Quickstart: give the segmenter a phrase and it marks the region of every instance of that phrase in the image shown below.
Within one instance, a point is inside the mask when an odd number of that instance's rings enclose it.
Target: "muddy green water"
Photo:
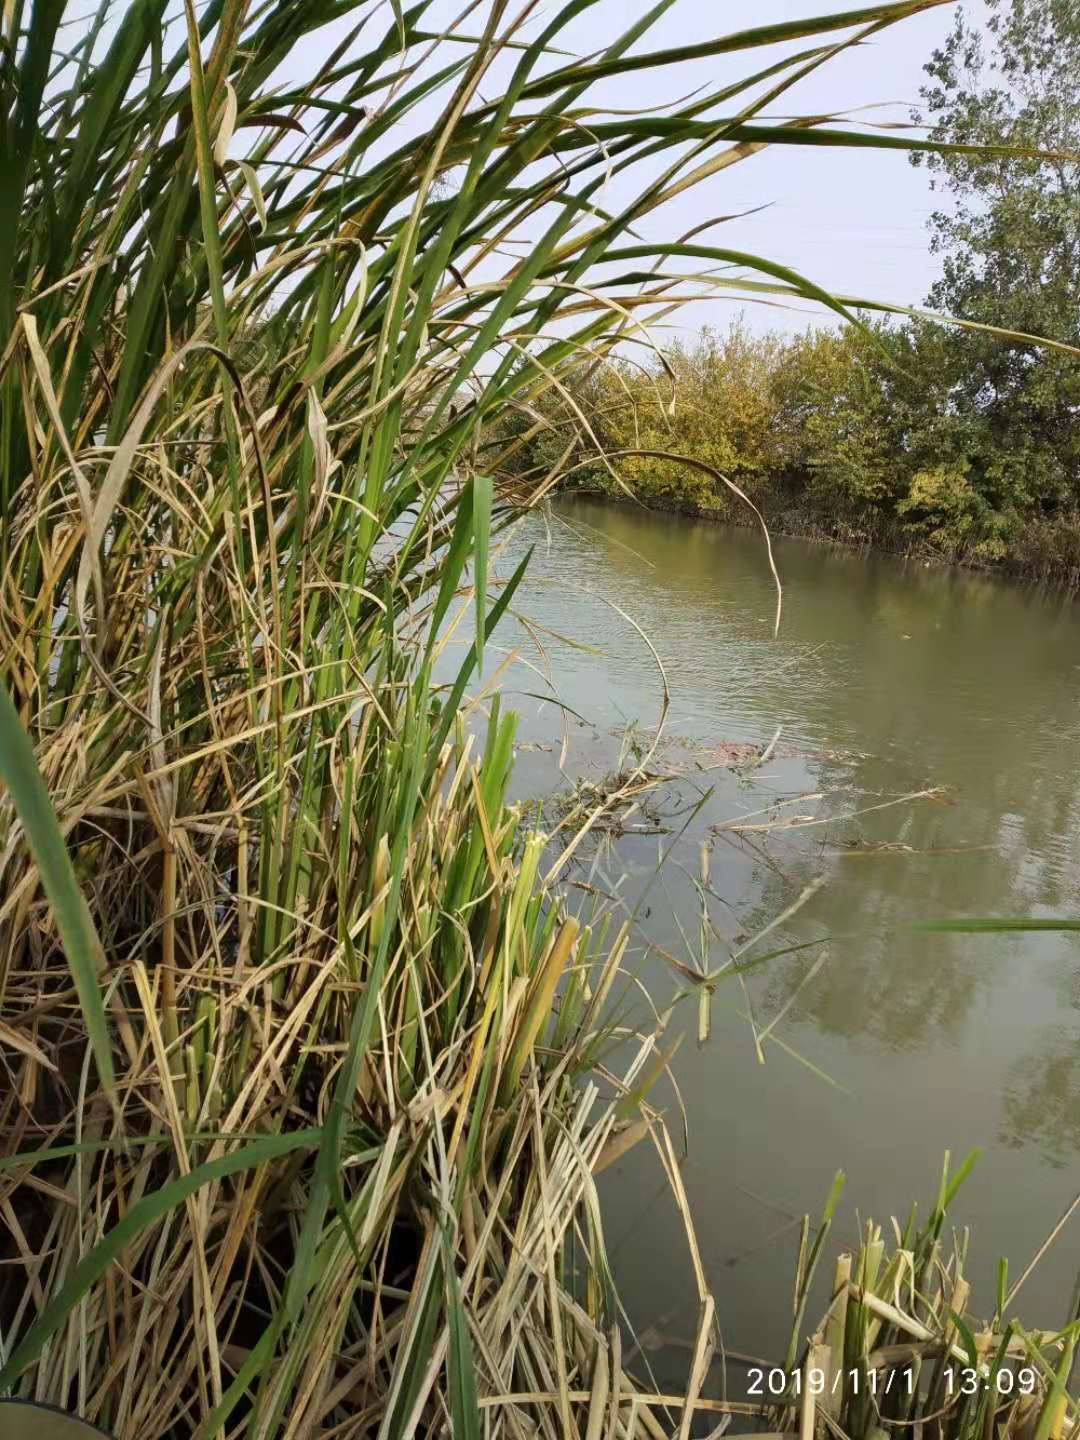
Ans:
[[[774,1033],[807,1064],[772,1043],[758,1064],[737,982],[717,990],[711,1040],[696,1046],[694,1009],[677,1012],[671,1030],[688,1032],[674,1064],[689,1132],[683,1175],[727,1345],[781,1359],[788,1331],[797,1216],[819,1209],[837,1168],[848,1174],[838,1242],[855,1238],[857,1212],[882,1220],[933,1194],[946,1148],[958,1159],[976,1144],[984,1154],[953,1215],[973,1228],[971,1275],[985,1297],[998,1254],[1009,1253],[1016,1276],[1080,1186],[1080,936],[918,934],[908,922],[949,916],[1080,915],[1080,604],[995,580],[793,541],[775,545],[785,593],[781,634],[771,639],[774,594],[760,539],[754,533],[582,500],[561,502],[545,517],[530,517],[510,542],[501,572],[531,543],[537,548],[519,608],[537,628],[502,627],[495,648],[521,650],[502,687],[522,718],[518,790],[538,794],[614,765],[625,725],[654,726],[662,699],[656,664],[628,616],[645,631],[663,662],[670,692],[668,761],[701,767],[662,797],[660,826],[682,826],[676,809],[713,790],[649,895],[643,936],[679,954],[698,942],[698,904],[682,866],[696,873],[701,840],[712,840],[711,965],[781,912],[815,876],[825,885],[769,942],[828,938],[826,962],[799,994]],[[644,1146],[603,1176],[611,1258],[627,1308],[662,1376],[678,1377],[697,1312],[686,1241],[656,1158]],[[1018,1308],[1032,1325],[1063,1322],[1080,1262],[1080,1223],[1076,1221],[1022,1290]],[[571,874],[636,898],[672,836],[635,834],[604,851],[590,850]],[[755,974],[749,997],[762,1026],[793,996],[817,949],[782,957]],[[709,767],[723,742],[766,743],[781,726],[775,758],[748,778]],[[753,835],[751,844],[710,828],[792,799],[774,814],[827,822]],[[677,987],[673,974],[639,945],[637,968],[662,1003]],[[925,787],[946,787],[949,802],[919,801],[847,816]],[[682,1146],[679,1102],[665,1079],[655,1091]],[[550,689],[583,718],[565,722],[566,760],[559,771],[565,712],[535,698]]]

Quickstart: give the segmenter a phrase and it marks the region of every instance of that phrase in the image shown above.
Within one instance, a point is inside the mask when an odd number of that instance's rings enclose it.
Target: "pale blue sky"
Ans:
[[[733,221],[714,232],[715,243],[757,253],[791,266],[830,290],[908,304],[921,304],[938,270],[937,260],[930,255],[926,220],[935,203],[925,169],[915,169],[901,153],[773,147],[680,198],[664,213],[663,232],[680,233],[708,216],[768,205],[768,210]],[[945,5],[897,24],[867,44],[837,57],[785,96],[777,114],[847,111],[891,101],[887,109],[874,109],[868,119],[907,121],[923,78],[922,66],[950,28],[957,6]],[[649,48],[682,44],[747,26],[834,12],[850,7],[792,0],[757,0],[753,3],[680,0],[654,30]],[[698,62],[656,75],[643,74],[608,91],[611,104],[640,106],[672,99],[707,81],[746,72],[747,57],[735,56],[721,69],[717,62]],[[807,317],[771,308],[749,307],[745,317],[756,328],[800,329]],[[597,49],[606,39],[599,15],[586,15],[573,36],[581,50]],[[684,323],[731,314],[733,304],[725,302],[684,312]],[[628,16],[640,14],[644,6],[626,1],[613,7]],[[973,0],[968,8],[977,14],[986,7]],[[653,235],[661,233],[659,218],[651,221]]]
[[[648,236],[679,235],[708,217],[766,206],[765,210],[713,230],[714,243],[757,253],[791,266],[828,289],[904,304],[922,304],[937,271],[925,225],[934,201],[925,170],[916,170],[902,153],[774,147],[692,190],[640,226]],[[892,26],[869,43],[838,56],[783,97],[774,114],[819,114],[875,107],[866,118],[906,122],[919,93],[923,64],[948,31],[958,6],[946,4]],[[659,49],[684,45],[746,27],[855,7],[808,0],[678,0],[637,49]],[[614,108],[656,108],[702,86],[741,75],[783,53],[778,49],[684,64],[609,82],[594,94]],[[579,53],[597,52],[649,8],[646,0],[601,0],[563,33],[563,44]],[[746,319],[754,328],[805,328],[807,314],[747,304]],[[723,301],[686,308],[680,323],[695,328],[706,320],[722,325],[743,306],[741,301]],[[289,79],[298,79],[316,57],[308,45],[300,45],[291,61]],[[439,0],[431,13],[431,29],[461,10],[461,0]],[[985,0],[965,0],[970,13],[982,16]],[[557,8],[554,2],[540,11],[541,22]]]
[[[937,272],[925,225],[934,201],[925,170],[913,168],[902,153],[774,147],[687,193],[640,226],[648,236],[681,234],[705,218],[767,205],[766,209],[713,230],[714,243],[757,253],[793,267],[830,290],[907,304],[921,304]],[[868,119],[907,122],[923,78],[922,67],[951,25],[957,5],[943,5],[890,27],[871,42],[840,55],[784,96],[773,114],[854,112],[869,105]],[[746,27],[855,7],[810,0],[678,0],[636,48],[650,50],[684,45]],[[594,94],[614,108],[658,108],[701,86],[748,73],[784,53],[778,49],[679,65],[608,82]],[[649,8],[645,0],[601,0],[563,33],[562,44],[584,55],[601,49]],[[750,304],[745,317],[754,328],[802,329],[808,314]],[[693,329],[707,320],[723,326],[744,304],[726,300],[684,309],[681,323]],[[426,21],[433,29],[461,10],[463,0],[438,0]],[[293,60],[299,74],[316,56],[307,44],[299,46]],[[554,0],[541,12],[530,33],[557,9]],[[965,0],[972,14],[984,12],[983,0]],[[815,42],[803,41],[789,49],[801,49]],[[604,198],[610,204],[622,197],[617,193]],[[497,88],[498,70],[487,89]]]
[[[934,202],[925,170],[913,168],[902,153],[774,147],[704,183],[640,223],[645,236],[680,235],[708,217],[767,207],[712,231],[713,243],[755,253],[788,265],[830,290],[906,304],[922,304],[939,267],[930,252],[926,221]],[[883,31],[874,41],[840,55],[785,95],[772,114],[854,113],[868,106],[867,119],[907,122],[923,78],[922,67],[951,25],[957,5],[941,5]],[[678,0],[636,48],[652,50],[684,45],[747,27],[854,7],[824,0]],[[758,68],[784,53],[776,48],[709,61],[691,62],[613,80],[596,89],[593,97],[614,108],[656,109],[706,85],[714,86]],[[563,33],[562,43],[582,55],[599,51],[648,9],[652,0],[600,0]],[[693,305],[682,312],[681,324],[692,329],[707,321],[722,326],[742,308],[753,328],[802,329],[811,313],[725,301]],[[352,17],[298,43],[276,80],[292,85],[311,73],[356,19]],[[425,19],[426,28],[437,29],[462,9],[466,0],[436,0]],[[386,2],[360,43],[389,23],[393,12]],[[561,0],[550,0],[530,25],[530,34],[554,12]],[[985,14],[985,0],[962,0],[973,18]],[[630,195],[617,187],[602,198],[610,207]],[[473,33],[483,21],[484,0],[466,28]],[[72,0],[67,25],[80,28],[82,20]],[[497,91],[501,72],[496,68],[484,93]],[[814,42],[802,41],[788,49],[801,49]],[[233,154],[245,148],[238,138]]]

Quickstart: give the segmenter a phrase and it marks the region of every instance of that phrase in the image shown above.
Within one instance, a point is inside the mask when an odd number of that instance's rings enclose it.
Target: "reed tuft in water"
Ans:
[[[999,1261],[992,1315],[981,1319],[973,1313],[974,1295],[968,1273],[970,1233],[965,1229],[946,1235],[947,1210],[978,1157],[974,1151],[952,1176],[947,1155],[935,1204],[921,1225],[914,1207],[903,1225],[892,1220],[892,1245],[882,1227],[868,1220],[858,1251],[841,1250],[834,1260],[829,1306],[811,1334],[803,1336],[809,1292],[831,1230],[843,1180],[839,1175],[812,1244],[805,1226],[795,1285],[795,1318],[787,1360],[785,1396],[770,1417],[778,1427],[805,1440],[817,1435],[870,1440],[911,1432],[941,1440],[1060,1440],[1080,1426],[1080,1409],[1074,1396],[1074,1361],[1080,1326],[1077,1294],[1063,1325],[1044,1330],[1026,1329],[1017,1316],[1017,1297],[1030,1273],[1045,1257],[1080,1204],[1077,1196],[1021,1275],[1010,1285],[1007,1261]]]

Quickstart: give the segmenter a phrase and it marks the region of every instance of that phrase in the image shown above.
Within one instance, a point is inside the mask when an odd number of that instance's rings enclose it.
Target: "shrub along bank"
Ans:
[[[631,360],[625,356],[583,371],[576,384],[547,392],[540,404],[543,425],[517,418],[515,425],[532,433],[517,454],[522,472],[562,462],[562,485],[633,497],[648,504],[747,524],[754,517],[726,482],[736,485],[759,507],[773,530],[917,553],[936,560],[998,567],[1075,587],[1080,584],[1080,456],[1075,424],[1034,417],[1025,429],[1006,436],[995,414],[962,404],[956,361],[965,339],[924,321],[843,329],[817,328],[792,338],[753,334],[742,322]],[[1012,345],[1003,349],[1026,348],[1028,365],[1043,368],[1048,401],[1062,408],[1055,381],[1067,373],[1065,355]]]

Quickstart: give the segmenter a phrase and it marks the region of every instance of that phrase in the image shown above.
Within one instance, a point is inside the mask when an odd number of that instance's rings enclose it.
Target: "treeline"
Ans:
[[[916,118],[935,142],[960,140],[986,149],[916,154],[940,203],[929,218],[930,244],[942,268],[927,300],[931,310],[969,322],[968,328],[910,320],[865,329],[817,330],[795,338],[755,337],[739,325],[659,356],[637,346],[612,366],[584,365],[578,382],[560,394],[549,390],[520,422],[530,437],[516,454],[521,464],[560,465],[567,482],[616,491],[622,482],[643,500],[738,518],[744,514],[717,476],[672,461],[616,456],[621,449],[663,449],[702,461],[745,489],[777,528],[917,551],[946,560],[1001,566],[1080,587],[1080,0],[990,0],[977,14],[958,9],[950,34],[928,60]],[[1059,341],[1057,350],[1033,344],[1030,335]],[[568,425],[576,435],[564,461]]]
[[[694,342],[582,369],[577,385],[550,391],[517,422],[529,437],[517,454],[521,469],[560,471],[562,485],[636,497],[649,504],[740,522],[754,518],[724,480],[746,492],[776,530],[921,553],[940,560],[1003,567],[1080,586],[1080,428],[1077,424],[1080,366],[1066,355],[992,341],[1014,382],[971,394],[969,338],[925,322],[812,330],[793,338],[753,334],[740,322],[721,334],[705,329]],[[670,458],[634,455],[641,451],[665,452]]]

